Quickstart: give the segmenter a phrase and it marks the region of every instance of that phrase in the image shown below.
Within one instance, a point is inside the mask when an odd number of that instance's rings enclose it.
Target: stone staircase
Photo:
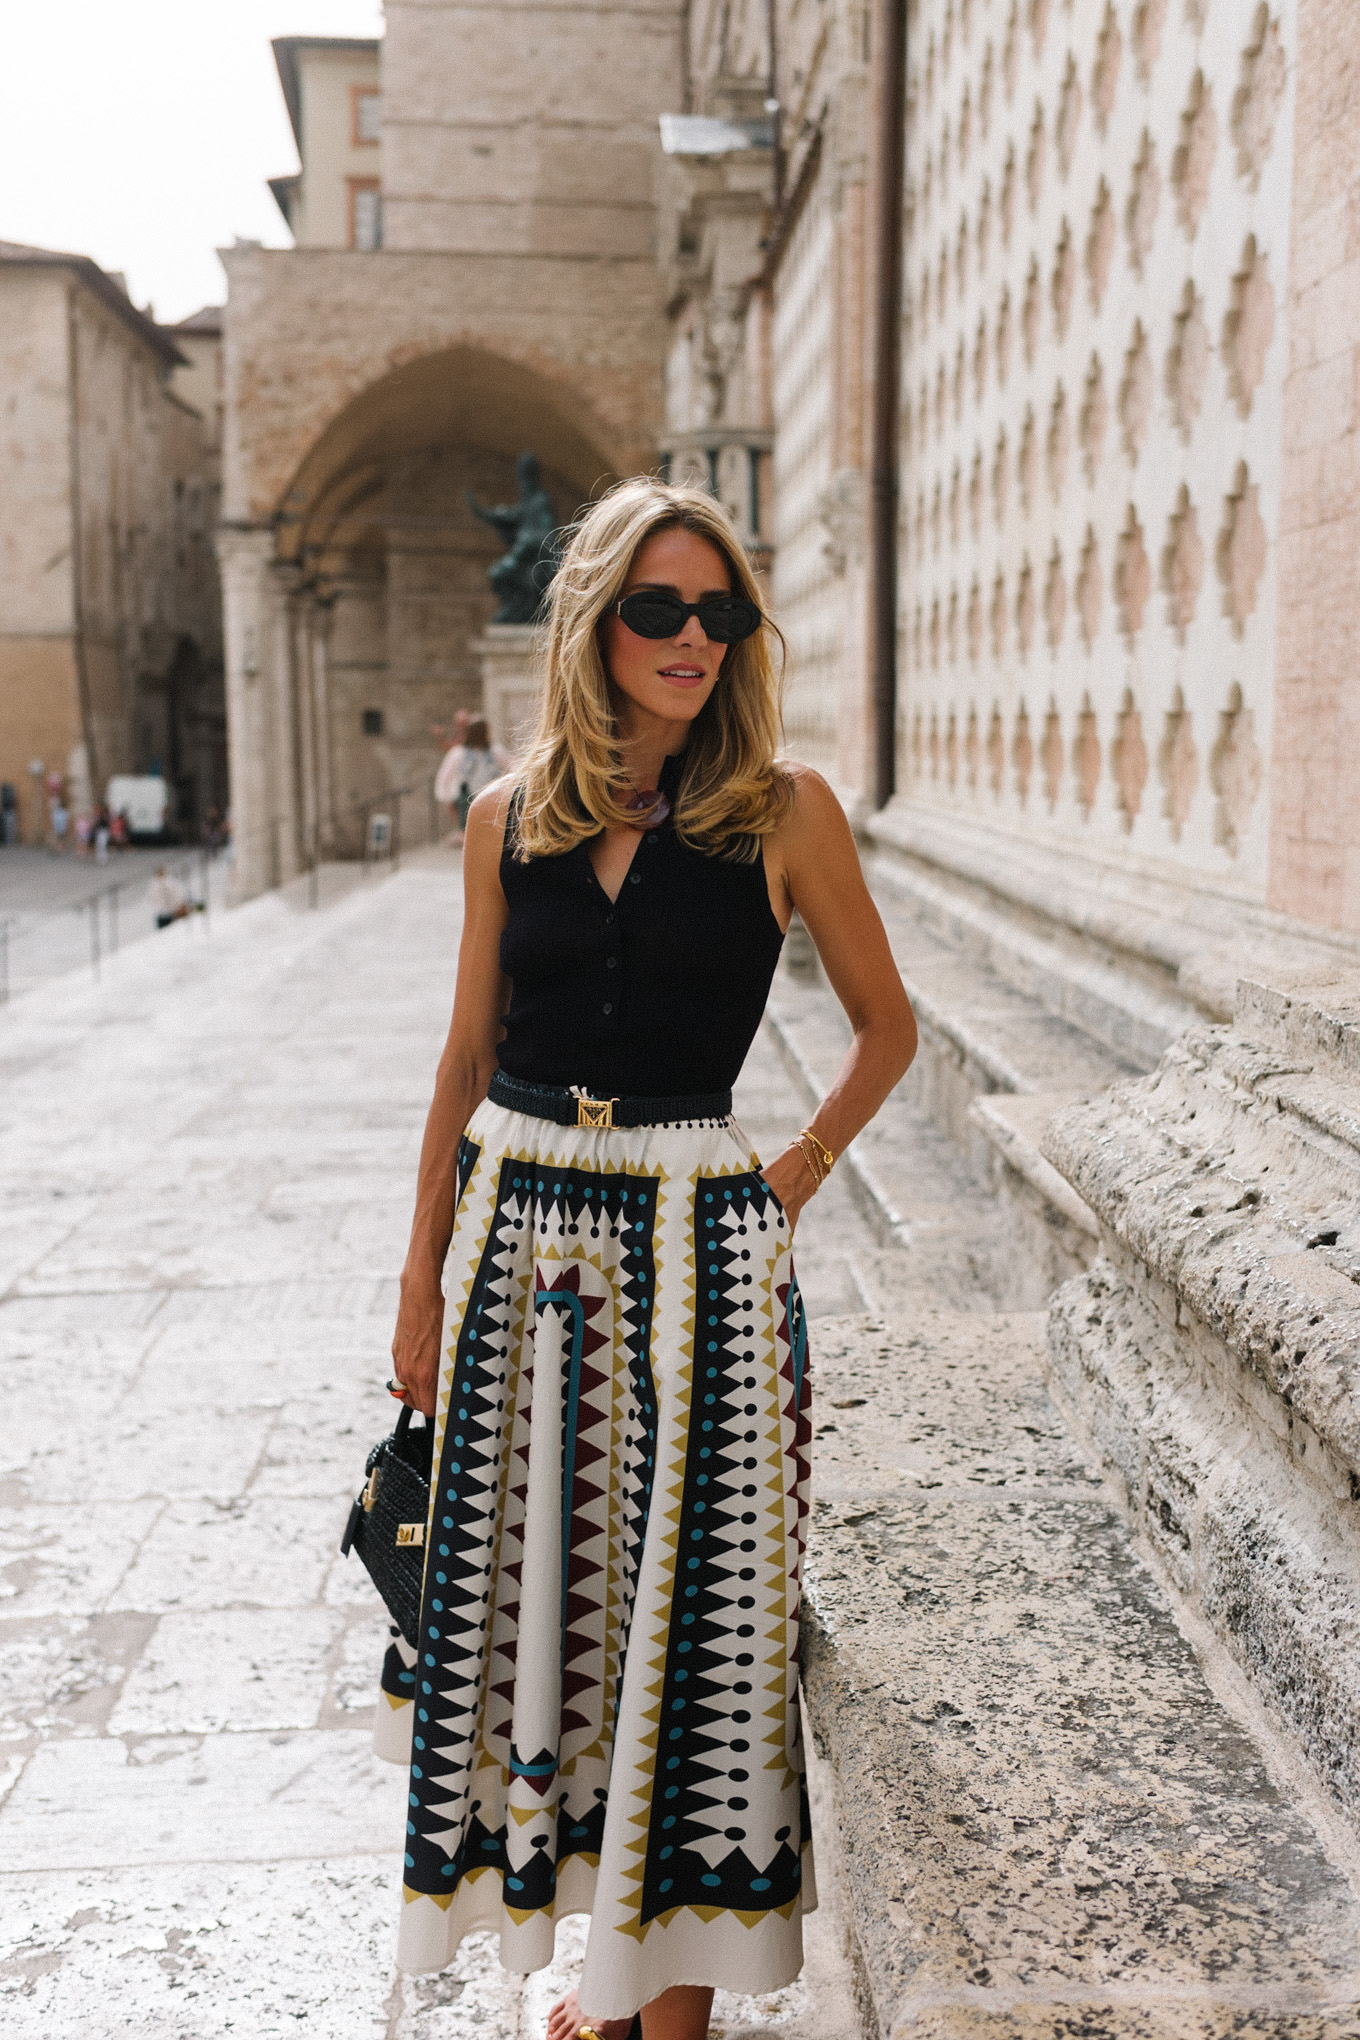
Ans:
[[[1072,1377],[1070,1320],[1106,1266],[1110,1216],[1067,1152],[1041,1146],[1055,1111],[1121,1083],[1134,1096],[1156,1039],[1103,1040],[958,925],[881,878],[875,888],[923,1029],[919,1064],[838,1170],[859,1208],[858,1282],[869,1311],[814,1321],[815,1505],[808,1560],[805,1696],[813,1737],[833,1781],[841,1913],[866,2033],[976,2040],[1192,2040],[1360,2037],[1360,1839],[1261,1681],[1223,1645],[1150,1535],[1150,1518],[1094,1439]],[[838,1005],[795,940],[767,1012],[767,1030],[808,1106],[825,1092],[849,1038]],[[1052,1337],[1046,1305],[1065,1282]]]

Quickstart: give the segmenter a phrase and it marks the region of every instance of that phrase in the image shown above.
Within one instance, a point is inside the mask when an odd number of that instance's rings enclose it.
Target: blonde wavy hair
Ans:
[[[733,593],[764,609],[761,593],[737,532],[721,505],[702,491],[640,476],[620,483],[585,511],[574,528],[552,584],[542,650],[543,686],[537,725],[518,778],[513,852],[519,861],[565,853],[607,826],[637,825],[618,795],[625,775],[601,642],[601,621],[622,594],[640,546],[657,532],[678,526],[710,542],[726,559]],[[784,642],[768,619],[753,636],[727,649],[714,690],[693,724],[673,810],[679,839],[699,851],[737,861],[755,861],[762,837],[777,827],[792,802],[792,782],[774,758],[781,731],[781,679],[772,660],[771,641]]]

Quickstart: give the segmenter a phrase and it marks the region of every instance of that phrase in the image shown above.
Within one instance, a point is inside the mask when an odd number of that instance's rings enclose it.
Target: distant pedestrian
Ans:
[[[427,725],[431,734],[448,748],[460,748],[465,742],[468,728],[473,718],[471,712],[465,709],[458,709],[454,714],[451,725],[433,724]]]
[[[191,910],[187,894],[181,883],[167,872],[164,866],[159,866],[148,888],[148,901],[154,915],[157,928],[162,929],[187,915]]]
[[[87,812],[81,812],[76,815],[74,823],[74,836],[77,854],[83,858],[90,854],[95,825],[94,817]]]
[[[435,780],[435,797],[453,809],[459,837],[465,832],[471,802],[507,770],[511,762],[507,753],[499,746],[492,744],[488,724],[484,718],[478,717],[469,721],[463,743],[446,752]]]
[[[93,830],[94,853],[97,864],[106,865],[108,861],[111,834],[110,821],[107,808],[101,807],[95,816]]]
[[[53,802],[50,812],[51,827],[55,848],[59,853],[65,849],[67,834],[70,822],[70,811],[59,797]]]
[[[128,847],[129,839],[128,819],[124,810],[118,810],[112,817],[109,824],[110,839],[114,848],[121,849]]]

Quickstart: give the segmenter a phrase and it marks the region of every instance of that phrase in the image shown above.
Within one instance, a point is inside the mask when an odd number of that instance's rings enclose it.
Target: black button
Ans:
[[[605,918],[605,925],[607,926],[612,925],[615,917],[613,911],[610,911]]]
[[[658,835],[655,831],[647,835],[646,840],[649,844],[655,844],[658,840]]]
[[[611,956],[607,958],[607,967],[611,969],[616,968],[618,963],[617,957]]]
[[[640,874],[636,873],[630,873],[630,882],[636,884],[640,882]]]
[[[613,1008],[611,1003],[605,1003],[603,1007],[603,1011],[606,1016],[612,1013]]]

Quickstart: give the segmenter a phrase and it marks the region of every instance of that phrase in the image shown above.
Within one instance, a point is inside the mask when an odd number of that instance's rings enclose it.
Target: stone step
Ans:
[[[903,1241],[908,1234],[882,1152],[902,1143],[891,1121],[902,1100],[923,1108],[965,1158],[979,1184],[1006,1199],[1006,1260],[1022,1272],[1019,1289],[1009,1273],[1007,1301],[1036,1307],[1062,1283],[1091,1265],[1099,1229],[1083,1198],[1042,1153],[1046,1123],[1061,1108],[1148,1069],[1173,1033],[1193,1016],[1193,1007],[1172,1000],[1099,958],[1084,956],[957,884],[951,887],[882,843],[866,859],[866,871],[919,1025],[920,1047],[912,1069],[876,1125],[856,1146],[848,1162],[865,1205],[886,1241]],[[812,946],[794,934],[767,1018],[791,1073],[808,1099],[823,1095],[849,1042],[848,1024],[822,978]]]
[[[1266,2040],[1353,2040],[1360,2031],[1360,1908],[1345,1840],[1221,1664],[1212,1684],[1099,1478],[1079,1453],[1043,1384],[1042,1316],[921,1309],[892,1327],[863,1317],[815,1327],[814,1505],[806,1573],[805,1696],[813,1737],[835,1778],[843,1894],[867,2031],[930,2040]]]
[[[1167,1052],[1155,1073],[1060,1113],[1043,1134],[1047,1154],[1099,1217],[1102,1256],[1054,1299],[1049,1332],[1051,1378],[1176,1591],[1223,1640],[1332,1794],[1360,1822],[1360,1178],[1360,1128],[1354,1071],[1360,1060],[1360,970],[1311,981],[1241,982],[1233,1027],[1193,1027]]]
[[[918,1286],[937,1303],[1041,1306],[1057,1286],[1090,1265],[1097,1228],[1083,1201],[1040,1151],[1039,1141],[1050,1116],[1073,1099],[1071,1092],[1033,1089],[973,1092],[970,1080],[942,1103],[939,1071],[927,1043],[909,1073],[839,1163],[888,1258],[878,1270],[879,1290]],[[823,982],[784,971],[777,978],[766,1011],[766,1025],[809,1111],[821,1103],[851,1042],[850,1027],[838,1002]]]
[[[867,1225],[860,1258],[865,1280],[877,1300],[916,1290],[962,1308],[989,1307],[1005,1272],[982,1259],[1000,1245],[995,1196],[969,1167],[966,1159],[903,1084],[841,1159],[823,1198],[843,1184],[849,1188]],[[823,986],[799,983],[782,974],[767,1005],[765,1025],[809,1115],[820,1102],[849,1046],[850,1030],[837,1001]]]

